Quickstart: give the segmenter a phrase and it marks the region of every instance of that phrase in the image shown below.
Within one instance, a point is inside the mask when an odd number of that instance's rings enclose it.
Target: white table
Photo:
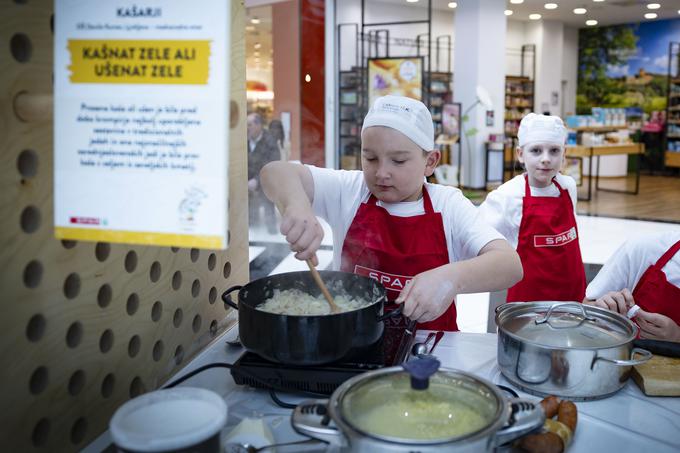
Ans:
[[[680,398],[646,397],[631,379],[623,389],[614,396],[601,400],[576,403],[578,408],[578,425],[569,452],[659,453],[680,451]],[[280,408],[272,402],[267,392],[236,385],[226,369],[211,369],[188,380],[185,385],[209,388],[224,396],[229,408],[228,424],[224,431],[225,435],[245,417],[262,417],[273,432],[276,442],[286,442],[304,438],[295,433],[290,425],[290,410]],[[446,368],[453,368],[471,372],[492,382],[514,388],[501,374],[496,363],[497,336],[492,334],[459,333],[446,333],[435,350],[435,354]],[[242,348],[226,346],[225,341],[236,337],[238,328],[233,328],[219,338],[185,368],[178,376],[211,362],[234,362],[242,352]],[[105,433],[83,451],[87,452],[101,452],[111,442],[108,433]],[[277,452],[310,451],[327,451],[323,445],[314,446],[278,448]],[[279,394],[286,402],[296,403],[308,398],[293,395]],[[424,331],[417,333],[416,341],[423,341],[428,332]],[[515,389],[522,398],[541,399]]]

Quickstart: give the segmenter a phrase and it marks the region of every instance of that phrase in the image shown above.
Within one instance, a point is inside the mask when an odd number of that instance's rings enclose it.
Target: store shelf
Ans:
[[[627,144],[615,144],[607,145],[585,146],[581,145],[573,146],[567,146],[565,153],[567,157],[588,157],[592,155],[597,155],[601,156],[606,155],[635,154],[640,154],[644,153],[644,147],[637,143],[629,143]]]
[[[668,150],[665,154],[665,165],[668,167],[680,167],[680,152]]]
[[[569,130],[579,132],[611,132],[629,128],[627,125],[622,125],[620,126],[604,126],[588,127],[584,127],[568,128]]]

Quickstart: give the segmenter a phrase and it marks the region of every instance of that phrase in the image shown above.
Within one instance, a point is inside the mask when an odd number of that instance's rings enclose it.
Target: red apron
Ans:
[[[646,311],[665,315],[672,319],[675,323],[680,325],[680,289],[668,281],[664,272],[663,268],[668,262],[680,249],[680,241],[678,241],[662,255],[655,264],[649,266],[638,282],[633,292],[633,296],[636,304]]]
[[[523,199],[522,218],[519,229],[517,250],[523,266],[524,278],[508,290],[507,302],[528,301],[581,301],[585,298],[586,278],[578,238],[578,230],[569,193],[553,180],[560,192],[559,197],[532,197],[527,175],[525,175],[525,195]]]
[[[434,212],[427,190],[423,186],[423,203],[425,214],[416,216],[406,217],[391,216],[387,210],[377,205],[377,200],[372,194],[367,202],[361,204],[346,235],[343,245],[341,259],[341,270],[371,277],[377,280],[387,288],[388,299],[393,302],[407,283],[417,274],[449,263],[448,251],[441,214]],[[455,303],[452,302],[446,312],[436,320],[418,325],[418,329],[453,331],[457,331]]]

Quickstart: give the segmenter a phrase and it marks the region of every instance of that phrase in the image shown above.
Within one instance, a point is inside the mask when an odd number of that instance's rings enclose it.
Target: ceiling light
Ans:
[[[419,1],[420,0],[405,0],[409,3],[415,3]]]
[[[542,18],[541,14],[533,13],[534,14],[530,14],[529,17],[530,20],[538,20]]]
[[[457,2],[449,2],[448,5],[449,8],[453,9],[457,7]]]
[[[603,2],[606,0],[593,0],[593,2]]]
[[[510,3],[513,4],[522,4],[524,0],[510,0]]]
[[[307,82],[311,82],[311,76],[310,74],[306,74],[305,77],[305,81]]]
[[[662,6],[658,3],[650,3],[646,5],[647,7],[647,9],[654,10],[658,9]]]
[[[260,24],[260,19],[256,17],[255,17],[251,19],[251,23],[256,25],[259,24]]]
[[[511,16],[513,13],[513,11],[511,10],[505,10],[504,13],[506,16]],[[680,15],[680,10],[679,13]]]
[[[586,20],[585,24],[588,26],[594,26],[598,24],[598,21],[593,19],[589,19],[591,20]]]
[[[582,15],[587,13],[587,10],[584,8],[575,8],[573,11],[573,13],[578,15]]]
[[[549,10],[553,10],[558,8],[558,5],[555,3],[546,3],[544,6],[545,9]]]
[[[657,14],[655,13],[645,13],[644,16],[647,19],[653,19],[657,18]]]
[[[256,49],[260,49],[261,47],[261,43],[258,42],[254,44],[254,48]]]

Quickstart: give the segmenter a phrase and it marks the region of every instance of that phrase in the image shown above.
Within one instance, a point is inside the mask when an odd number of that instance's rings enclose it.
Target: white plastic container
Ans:
[[[109,429],[118,452],[221,452],[220,433],[227,420],[227,404],[217,393],[204,389],[187,387],[154,391],[130,400],[117,409],[110,422]]]

